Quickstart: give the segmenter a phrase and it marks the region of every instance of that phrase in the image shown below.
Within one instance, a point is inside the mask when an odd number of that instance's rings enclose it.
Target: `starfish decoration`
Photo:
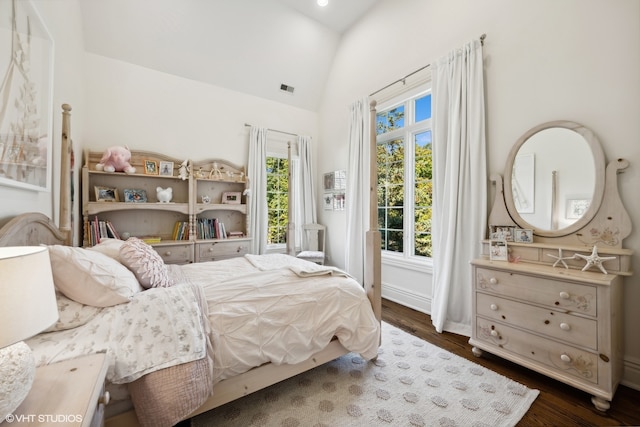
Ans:
[[[558,248],[558,256],[547,254],[549,256],[555,259],[557,259],[556,260],[553,265],[555,268],[558,263],[562,263],[565,269],[568,269],[568,266],[564,260],[567,259],[575,259],[575,255],[570,257],[563,257],[562,250],[562,248]]]
[[[608,274],[602,264],[604,261],[616,259],[616,256],[610,257],[600,257],[597,252],[597,246],[594,246],[591,255],[585,255],[576,253],[574,256],[577,258],[580,258],[587,261],[585,266],[583,267],[582,272],[593,266],[598,267],[604,274]]]

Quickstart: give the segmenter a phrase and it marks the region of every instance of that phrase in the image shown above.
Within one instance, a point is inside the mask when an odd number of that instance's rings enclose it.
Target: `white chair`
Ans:
[[[325,235],[326,227],[319,224],[305,224],[303,227],[303,250],[296,257],[319,264],[323,265],[325,260]]]

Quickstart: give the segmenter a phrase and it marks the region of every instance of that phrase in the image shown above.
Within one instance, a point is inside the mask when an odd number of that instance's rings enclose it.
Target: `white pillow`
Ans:
[[[104,307],[129,302],[135,293],[143,290],[133,274],[125,267],[117,261],[97,251],[90,251],[82,248],[58,245],[50,245],[49,250],[55,287],[70,299],[83,304],[99,307]]]
[[[142,240],[131,236],[120,248],[120,262],[132,271],[138,280],[141,286],[148,289],[154,287],[168,287],[173,284],[169,276],[167,268],[161,256],[149,245]]]
[[[75,328],[83,325],[96,316],[103,308],[81,304],[68,298],[59,292],[56,291],[56,297],[58,308],[59,319],[56,323],[43,332],[52,332],[65,330]]]
[[[96,251],[104,254],[118,261],[119,261],[119,251],[124,241],[119,239],[107,238],[109,239],[101,239],[100,243],[92,247],[88,248],[88,250]]]

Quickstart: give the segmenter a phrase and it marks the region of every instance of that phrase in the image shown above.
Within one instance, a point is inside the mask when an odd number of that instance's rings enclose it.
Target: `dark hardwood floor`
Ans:
[[[387,300],[383,299],[382,310],[382,317],[384,321],[440,347],[483,366],[540,392],[530,409],[518,425],[523,426],[618,426],[625,425],[640,426],[640,392],[620,384],[610,408],[607,412],[598,411],[591,403],[591,395],[505,360],[487,353],[480,358],[473,356],[467,337],[449,333],[437,333],[432,325],[430,316]]]

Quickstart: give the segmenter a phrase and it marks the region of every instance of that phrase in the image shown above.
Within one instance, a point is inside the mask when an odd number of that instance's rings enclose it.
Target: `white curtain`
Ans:
[[[368,101],[366,97],[353,103],[350,107],[349,136],[348,169],[346,197],[347,233],[345,241],[345,264],[347,272],[356,278],[362,284],[364,279],[365,243],[365,233],[368,228],[369,162],[369,114]]]
[[[472,283],[470,261],[480,254],[480,242],[485,236],[486,224],[487,190],[485,124],[482,45],[478,39],[451,52],[432,64],[433,134],[433,214],[432,221],[434,256],[433,279],[432,322],[438,332],[445,330],[469,336],[471,321]]]
[[[298,246],[303,243],[307,243],[302,241],[305,237],[302,231],[302,225],[317,222],[315,195],[313,181],[314,175],[312,165],[311,142],[311,137],[307,136],[298,136],[298,143],[299,161],[294,162],[295,166],[292,170],[292,177],[297,176],[290,185],[293,185],[294,193],[294,217],[296,233],[296,245]]]
[[[250,194],[249,195],[249,234],[252,239],[252,248],[251,253],[256,254],[261,254],[265,253],[266,249],[268,226],[268,217],[266,188],[267,182],[266,175],[267,129],[252,126],[250,130],[249,143],[248,173]]]

